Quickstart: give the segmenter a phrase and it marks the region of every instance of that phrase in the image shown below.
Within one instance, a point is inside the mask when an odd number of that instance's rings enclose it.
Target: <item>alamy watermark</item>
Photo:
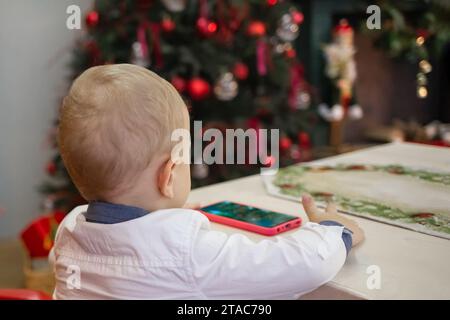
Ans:
[[[82,26],[81,19],[81,10],[80,6],[76,5],[69,5],[66,9],[66,14],[68,15],[66,21],[66,25],[67,29],[72,30],[80,30]],[[366,12],[369,16],[366,21],[366,25],[369,30],[381,30],[381,8],[377,5],[372,4],[367,7]]]
[[[377,265],[371,265],[367,267],[366,272],[369,276],[368,276],[366,281],[366,285],[369,290],[377,290],[381,289],[381,268]]]
[[[366,10],[366,13],[371,15],[367,18],[366,23],[366,25],[369,30],[380,30],[381,28],[381,8],[377,5],[369,5]]]
[[[81,10],[79,6],[77,5],[69,5],[66,10],[66,14],[68,14],[68,16],[66,20],[66,25],[67,29],[72,30],[80,30],[81,28]]]
[[[81,270],[79,266],[77,265],[69,265],[66,270],[66,273],[69,274],[66,280],[66,287],[70,290],[79,289],[77,290],[81,289]]]
[[[205,164],[209,165],[214,164],[260,164],[265,166],[261,168],[261,174],[272,174],[276,173],[279,167],[279,129],[256,129],[250,128],[245,130],[240,128],[236,129],[226,129],[224,134],[221,130],[214,128],[210,128],[203,132],[203,128],[202,121],[194,121],[193,130],[193,145],[192,149],[193,153],[194,164]],[[191,136],[189,130],[180,128],[173,131],[171,135],[171,141],[177,143],[172,150],[171,157],[172,162],[190,164],[191,162]],[[208,144],[203,148],[204,142]]]

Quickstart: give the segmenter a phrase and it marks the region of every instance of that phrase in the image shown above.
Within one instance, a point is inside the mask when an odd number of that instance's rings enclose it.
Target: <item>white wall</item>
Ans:
[[[39,216],[42,197],[35,189],[45,179],[44,169],[52,150],[46,143],[46,138],[56,113],[57,106],[67,87],[68,63],[72,46],[76,38],[80,36],[80,32],[68,30],[65,25],[67,5],[78,4],[84,11],[90,8],[92,0],[0,0],[0,211],[0,237],[15,237],[22,228],[34,217]]]

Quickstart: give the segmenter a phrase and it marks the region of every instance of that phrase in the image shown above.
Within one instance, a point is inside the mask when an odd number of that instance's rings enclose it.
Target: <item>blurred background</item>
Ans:
[[[0,0],[0,287],[41,286],[48,285],[45,271],[39,275],[36,270],[43,268],[58,223],[69,210],[83,202],[70,181],[58,153],[55,138],[59,105],[73,79],[90,66],[111,63],[133,63],[151,69],[170,81],[185,99],[192,120],[202,120],[205,128],[217,128],[223,131],[228,128],[280,128],[280,162],[282,166],[316,159],[391,141],[405,141],[450,146],[450,2],[446,0],[406,0],[402,1],[326,0],[89,0]],[[260,172],[259,168],[274,161],[270,156],[257,164],[225,165],[192,164],[192,187],[199,187]],[[249,148],[248,154],[260,152]]]

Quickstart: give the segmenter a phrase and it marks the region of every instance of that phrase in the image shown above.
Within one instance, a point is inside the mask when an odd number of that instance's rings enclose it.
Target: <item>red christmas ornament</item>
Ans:
[[[245,64],[241,62],[237,62],[234,66],[233,69],[233,73],[237,80],[243,80],[247,79],[249,72],[248,66]]]
[[[171,79],[171,83],[180,94],[186,90],[186,80],[179,76],[175,76]]]
[[[305,132],[299,132],[298,137],[299,145],[301,149],[307,149],[311,148],[311,143],[310,136]]]
[[[284,152],[290,149],[290,148],[292,144],[292,140],[288,137],[286,136],[280,139],[280,150]]]
[[[46,167],[46,172],[50,175],[54,175],[56,172],[56,164],[53,162],[49,162]]]
[[[286,50],[285,53],[286,57],[291,59],[296,57],[296,50],[292,48],[290,48]]]
[[[96,11],[90,11],[86,16],[85,21],[87,26],[91,28],[95,27],[98,24],[99,20],[99,13]]]
[[[249,36],[258,37],[265,35],[266,31],[266,27],[264,23],[260,21],[253,21],[249,23],[247,29],[247,33]]]
[[[189,94],[193,100],[201,100],[206,98],[210,94],[211,88],[209,83],[205,80],[199,77],[196,77],[191,79],[188,83],[187,88]]]
[[[173,31],[176,27],[176,25],[174,21],[172,19],[168,18],[164,18],[161,22],[161,28],[163,32],[169,33]]]
[[[273,6],[277,4],[278,2],[278,0],[267,0],[267,5],[269,6]]]
[[[304,16],[302,12],[295,10],[294,9],[291,14],[292,19],[295,24],[299,24],[303,23],[304,19]]]
[[[200,17],[197,21],[197,29],[201,35],[205,37],[209,37],[213,35],[217,31],[218,27],[217,23],[208,19],[204,17]]]
[[[265,160],[263,161],[263,165],[266,167],[272,167],[276,162],[276,158],[274,156],[270,155],[271,156],[267,156]]]

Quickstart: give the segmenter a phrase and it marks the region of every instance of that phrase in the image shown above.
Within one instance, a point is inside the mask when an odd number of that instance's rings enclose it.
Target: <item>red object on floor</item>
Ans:
[[[31,290],[25,289],[0,289],[0,300],[52,300],[52,298],[48,295],[42,292],[38,291]]]
[[[37,257],[47,257],[53,244],[53,233],[55,232],[58,225],[64,217],[65,213],[58,211],[56,211],[49,215],[43,216],[31,222],[31,224],[24,229],[21,234],[21,237],[28,251],[30,257],[34,258]]]

